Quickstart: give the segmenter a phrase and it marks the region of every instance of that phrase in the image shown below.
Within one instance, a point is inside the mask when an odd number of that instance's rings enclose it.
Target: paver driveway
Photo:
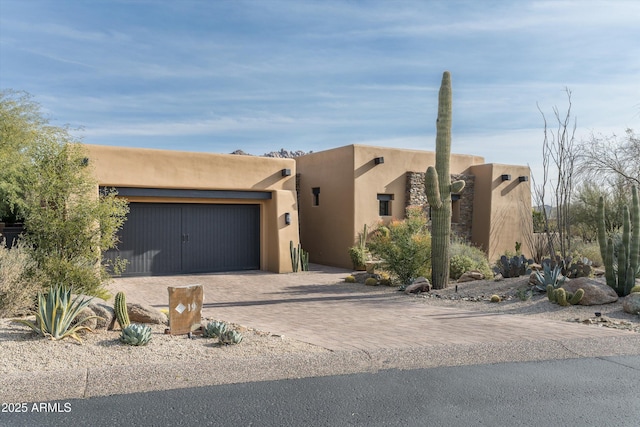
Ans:
[[[529,318],[522,316],[466,311],[453,308],[435,307],[420,303],[388,288],[367,287],[359,284],[347,284],[342,281],[351,271],[316,265],[312,265],[310,272],[279,274],[257,271],[195,275],[127,278],[117,278],[110,287],[113,292],[126,291],[128,301],[149,304],[159,308],[168,306],[167,286],[201,284],[204,288],[203,316],[224,320],[283,335],[331,350],[353,350],[408,349],[442,345],[462,344],[503,343],[507,345],[512,342],[614,337],[629,337],[631,333],[612,329],[591,327],[572,323]]]

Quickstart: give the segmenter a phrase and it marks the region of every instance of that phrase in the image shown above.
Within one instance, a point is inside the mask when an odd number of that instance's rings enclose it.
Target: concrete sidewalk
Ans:
[[[417,349],[442,345],[459,345],[504,344],[527,341],[536,342],[560,340],[564,341],[607,338],[637,338],[635,333],[606,328],[589,327],[579,324],[512,315],[466,311],[453,308],[435,307],[419,303],[389,288],[370,287],[342,282],[351,271],[312,264],[312,271],[288,274],[278,274],[256,271],[233,273],[115,279],[110,289],[114,292],[125,291],[128,301],[149,304],[159,308],[168,307],[168,286],[200,284],[204,287],[203,317],[211,317],[282,335],[334,351],[358,350],[367,352],[386,349]]]

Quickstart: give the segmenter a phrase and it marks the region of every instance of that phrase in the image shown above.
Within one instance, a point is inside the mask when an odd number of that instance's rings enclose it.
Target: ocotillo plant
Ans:
[[[617,251],[617,264],[614,260],[614,243],[612,238],[606,238],[604,204],[603,198],[601,196],[598,203],[598,240],[605,267],[605,276],[607,284],[615,290],[619,296],[625,296],[629,294],[635,283],[635,277],[638,272],[640,257],[640,205],[636,186],[632,186],[631,214],[627,206],[623,206],[623,222],[622,241]]]
[[[450,173],[451,131],[452,117],[452,101],[451,78],[449,71],[444,71],[439,94],[436,141],[436,156],[435,167],[429,166],[426,172],[425,185],[428,202],[431,208],[432,226],[432,283],[433,289],[442,289],[447,286],[449,278],[449,251],[451,227],[451,194],[460,192],[464,187],[464,181],[456,181],[451,184]]]

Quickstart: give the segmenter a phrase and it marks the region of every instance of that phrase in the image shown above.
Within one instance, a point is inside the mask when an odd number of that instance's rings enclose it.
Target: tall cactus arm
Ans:
[[[438,175],[436,170],[433,166],[429,166],[426,172],[426,182],[425,191],[429,205],[434,209],[440,209],[442,206],[442,201],[440,196],[439,183]]]
[[[599,246],[602,260],[604,261],[606,259],[607,249],[607,245],[605,225],[604,198],[600,196],[598,201],[597,210],[597,239]]]
[[[613,267],[614,253],[614,248],[613,241],[610,237],[607,241],[606,245],[604,262],[605,264],[605,276],[607,285],[616,290],[618,289],[616,277]]]
[[[622,245],[619,247],[617,260],[618,286],[623,294],[626,295],[625,290],[627,283],[627,271],[629,268],[628,264],[630,248],[630,220],[628,207],[625,205],[623,208],[623,222]]]
[[[465,181],[461,180],[457,180],[459,181],[454,181],[451,185],[451,192],[452,194],[456,194],[460,192],[464,189],[465,185]]]
[[[631,283],[631,288],[635,282],[635,275],[638,271],[640,260],[640,202],[638,196],[638,191],[636,186],[632,186],[632,204],[631,211],[632,233],[630,245],[629,266],[629,273],[632,276],[628,278],[627,283]]]

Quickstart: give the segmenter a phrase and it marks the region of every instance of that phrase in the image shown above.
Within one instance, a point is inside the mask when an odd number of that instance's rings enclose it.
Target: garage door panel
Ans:
[[[227,271],[259,268],[259,205],[192,205],[185,208],[183,212],[183,232],[189,237],[183,246],[183,268],[190,272],[213,271]]]
[[[118,251],[111,250],[105,254],[105,258],[112,259],[118,256],[129,261],[124,275],[154,275],[259,269],[260,265],[260,205],[187,204],[131,203],[128,218],[120,234],[121,242],[118,246]]]

